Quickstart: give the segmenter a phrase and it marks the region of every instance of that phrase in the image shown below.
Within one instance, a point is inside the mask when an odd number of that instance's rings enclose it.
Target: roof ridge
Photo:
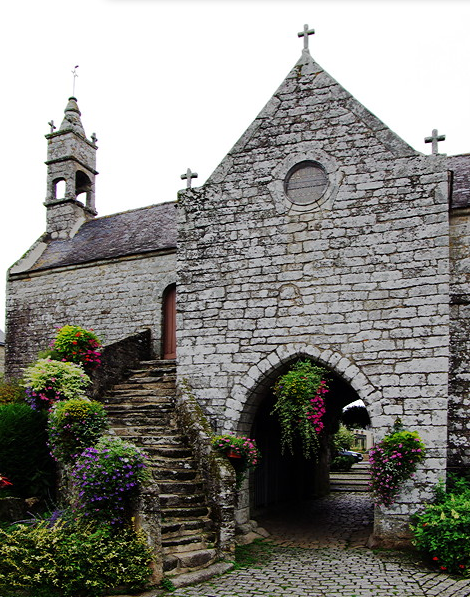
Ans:
[[[91,223],[91,222],[113,217],[116,216],[148,209],[162,206],[175,204],[178,202],[175,200],[173,201],[167,201],[159,203],[152,204],[147,206],[139,207],[132,209],[122,211],[97,217],[90,220],[86,223]]]

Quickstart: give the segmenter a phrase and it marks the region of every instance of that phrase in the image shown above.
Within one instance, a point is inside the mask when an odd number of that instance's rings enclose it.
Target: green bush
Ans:
[[[454,482],[454,493],[446,493],[441,485],[437,487],[435,503],[427,504],[424,510],[414,515],[411,527],[414,537],[413,543],[428,561],[443,571],[470,577],[470,485],[468,481]]]
[[[331,462],[330,467],[330,471],[335,472],[345,472],[350,470],[355,461],[354,457],[347,455],[337,455]]]
[[[49,494],[54,486],[54,476],[55,466],[47,445],[47,432],[46,428],[47,420],[45,413],[34,411],[25,403],[13,403],[0,406],[0,473],[6,476],[13,484],[8,490],[18,497],[45,496]]]
[[[41,592],[48,590],[48,594],[60,597],[93,596],[104,595],[122,584],[129,590],[143,589],[149,581],[152,572],[150,566],[153,558],[142,534],[129,529],[114,529],[109,526],[84,525],[60,522],[51,527],[46,520],[34,526],[20,525],[6,531],[0,529],[0,588],[34,591],[34,595],[45,594]]]
[[[5,380],[4,376],[0,375],[0,405],[5,404],[16,402],[24,402],[26,398],[25,391],[20,382],[20,380],[14,379],[7,381]]]
[[[40,359],[25,370],[23,383],[26,389],[26,393],[28,397],[28,401],[33,409],[38,410],[42,408],[49,408],[54,402],[83,396],[87,387],[91,384],[91,380],[80,365],[69,362],[55,361],[48,358]]]
[[[333,447],[334,451],[338,452],[342,450],[350,450],[354,443],[355,436],[350,430],[343,425],[340,425],[339,430],[334,434],[333,439]]]
[[[55,459],[65,464],[81,453],[84,449],[93,445],[108,428],[108,423],[106,413],[102,404],[85,398],[72,398],[72,399],[55,403],[50,411],[48,425],[49,440],[52,454]]]

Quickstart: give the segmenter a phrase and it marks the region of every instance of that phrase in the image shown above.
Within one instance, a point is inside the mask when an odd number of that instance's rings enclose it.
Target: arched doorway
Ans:
[[[280,426],[277,416],[271,413],[276,400],[271,389],[277,378],[287,372],[292,364],[296,362],[298,356],[269,374],[269,383],[263,382],[264,389],[258,396],[258,403],[252,425],[251,432],[262,454],[261,464],[254,470],[250,480],[250,503],[252,516],[293,503],[327,495],[330,491],[329,472],[331,437],[338,429],[343,407],[360,398],[357,392],[334,371],[328,370],[329,390],[326,401],[325,428],[320,437],[321,448],[317,460],[304,458],[300,441],[294,447],[294,455],[288,452],[282,453],[280,438]]]
[[[171,360],[176,358],[176,284],[172,284],[165,289],[162,302],[162,358],[165,360]]]

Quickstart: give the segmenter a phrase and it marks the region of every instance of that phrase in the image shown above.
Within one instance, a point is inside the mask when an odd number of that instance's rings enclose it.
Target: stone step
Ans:
[[[196,470],[196,463],[193,457],[178,458],[172,457],[168,457],[152,454],[156,448],[150,447],[145,450],[149,458],[149,465],[155,469],[159,468],[163,470],[170,469],[177,469]]]
[[[163,373],[172,374],[176,373],[176,363],[164,363],[157,361],[144,361],[140,363],[140,367],[133,368],[128,370],[127,373],[128,376],[157,376]]]
[[[160,494],[160,503],[162,508],[176,507],[177,508],[187,508],[185,507],[196,505],[196,506],[205,505],[205,494],[179,494],[173,493],[171,494]]]
[[[330,485],[330,492],[369,492],[370,490],[368,486],[357,486],[345,485],[341,485],[337,484],[339,485]]]
[[[171,553],[175,555],[190,551],[207,549],[207,541],[214,540],[214,534],[210,537],[197,534],[183,536],[165,539],[162,539],[162,546],[163,554],[167,554]]]
[[[125,384],[148,384],[160,382],[167,383],[171,383],[175,386],[176,378],[176,371],[160,371],[151,376],[147,371],[141,375],[137,373],[132,374],[132,376],[127,378],[117,386]]]
[[[132,387],[127,384],[119,389],[112,389],[107,392],[106,398],[127,397],[131,398],[144,397],[165,398],[170,402],[174,401],[173,387],[153,388],[143,387],[145,388]]]
[[[141,429],[142,433],[139,433],[140,429],[135,427],[113,427],[116,434],[127,439],[129,441],[136,443],[139,441],[141,445],[156,445],[161,446],[176,447],[187,450],[184,441],[184,437],[179,434],[176,429],[174,435],[165,430],[164,435],[160,435],[154,428],[142,427]]]
[[[132,411],[135,407],[135,412],[142,412],[148,410],[157,409],[169,414],[174,412],[174,401],[167,399],[160,399],[150,396],[125,397],[111,396],[108,395],[103,402],[106,408],[116,409],[120,409],[123,411]]]
[[[113,388],[108,391],[112,394],[119,394],[124,391],[133,393],[138,392],[145,391],[154,393],[155,392],[161,393],[163,391],[169,394],[174,388],[174,382],[153,381],[150,377],[148,382],[146,383],[142,381],[136,382],[130,380],[125,383],[113,386]]]
[[[161,492],[164,494],[170,494],[172,493],[180,495],[191,495],[195,493],[199,493],[203,491],[203,482],[197,482],[167,481],[160,481],[158,484]]]
[[[166,434],[171,435],[180,433],[177,427],[176,421],[172,424],[166,420],[168,418],[162,413],[158,416],[150,417],[139,415],[130,416],[127,412],[120,415],[113,413],[113,417],[108,415],[108,420],[114,429],[126,429],[130,430],[134,428],[139,434],[145,430],[147,434],[159,435]]]
[[[210,579],[216,576],[220,576],[234,567],[234,562],[213,562],[197,570],[184,573],[180,573],[171,577],[174,586],[178,588],[201,583]]]
[[[147,453],[151,456],[168,458],[187,459],[192,459],[192,452],[190,448],[173,446],[168,446],[160,445],[152,443],[140,444],[148,446]]]
[[[194,469],[174,468],[170,469],[154,468],[152,466],[152,461],[149,464],[153,471],[153,475],[156,481],[163,480],[189,481],[193,480],[197,480],[198,476],[198,472]]]
[[[180,520],[191,519],[208,516],[209,511],[207,506],[195,505],[196,506],[174,507],[166,507],[161,509],[163,521],[168,521],[172,519],[176,519]]]
[[[212,529],[213,525],[212,521],[208,518],[201,517],[195,519],[182,521],[174,520],[170,522],[163,522],[161,525],[161,530],[162,536],[167,538],[193,534],[199,534],[203,531],[209,531]]]
[[[217,553],[215,549],[199,549],[201,550],[189,551],[178,555],[172,554],[164,556],[163,561],[163,571],[172,573],[173,574],[184,573],[190,570],[196,570],[210,565],[215,560]]]
[[[169,414],[174,412],[174,400],[168,400],[158,399],[136,402],[122,400],[118,401],[113,399],[113,403],[107,403],[106,396],[103,402],[107,411],[133,415],[151,416],[153,414]]]
[[[330,481],[332,480],[345,481],[367,481],[370,479],[370,475],[367,474],[363,475],[352,474],[344,473],[330,473]]]

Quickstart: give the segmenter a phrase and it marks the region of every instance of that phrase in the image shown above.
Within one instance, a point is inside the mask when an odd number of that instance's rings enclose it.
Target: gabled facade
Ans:
[[[180,191],[178,201],[96,219],[91,199],[81,205],[75,197],[85,169],[87,194],[93,186],[94,164],[89,156],[77,157],[81,147],[94,155],[95,143],[85,138],[75,101],[70,101],[65,113],[72,112],[77,129],[66,133],[81,141],[65,152],[73,167],[56,173],[56,162],[48,160],[50,189],[61,176],[68,184],[63,202],[48,194],[48,231],[9,272],[7,308],[7,362],[10,373],[19,372],[50,339],[56,327],[68,323],[93,327],[108,343],[150,327],[155,355],[161,355],[162,303],[166,289],[177,283],[177,376],[190,387],[215,429],[255,434],[262,448],[267,447],[264,467],[239,496],[238,523],[244,523],[255,510],[284,499],[272,480],[274,473],[285,485],[293,482],[292,470],[269,454],[271,388],[276,378],[299,358],[309,358],[330,370],[332,413],[358,398],[363,399],[371,418],[375,439],[380,439],[399,416],[407,428],[418,429],[429,451],[424,465],[393,507],[376,513],[376,534],[399,536],[406,532],[407,519],[418,503],[431,497],[431,486],[451,467],[470,465],[468,384],[470,156],[423,155],[411,148],[349,94],[304,51],[301,58],[252,125],[202,187]],[[55,143],[60,131],[47,136]]]

